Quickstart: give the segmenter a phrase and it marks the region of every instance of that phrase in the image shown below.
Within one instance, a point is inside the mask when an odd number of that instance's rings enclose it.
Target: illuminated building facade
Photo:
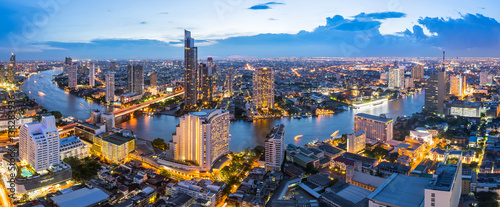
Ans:
[[[150,86],[152,87],[156,87],[157,85],[157,73],[152,73],[150,76]]]
[[[193,112],[183,116],[179,120],[179,124],[176,128],[176,132],[173,136],[174,152],[174,159],[180,161],[187,161],[193,166],[199,166],[201,170],[206,171],[210,170],[213,164],[222,156],[229,151],[229,112],[221,109],[215,109],[211,110],[203,110],[199,112]]]
[[[389,69],[389,76],[388,83],[388,87],[392,89],[399,88],[403,89],[404,87],[404,68],[399,68],[393,68]]]
[[[423,81],[424,79],[424,69],[423,65],[416,65],[412,68],[411,77],[416,81]]]
[[[60,148],[59,132],[55,124],[55,116],[43,116],[41,122],[28,123],[23,125],[20,129],[20,134],[19,132],[20,139],[19,144],[21,160],[28,164],[37,172],[44,170],[47,170],[51,167],[60,163],[59,146]]]
[[[72,137],[68,137],[60,139],[60,160],[63,160],[68,157],[75,157],[79,159],[82,159],[88,156],[89,156],[89,149],[88,145],[84,143],[76,136],[70,136]]]
[[[379,141],[384,143],[388,141],[393,139],[393,119],[388,118],[384,115],[376,116],[368,114],[362,113],[355,115],[354,127],[354,131],[357,132],[364,130],[366,134],[366,138]]]
[[[78,81],[77,80],[77,65],[73,63],[70,63],[68,66],[68,87],[75,88],[77,88]]]
[[[453,96],[461,97],[465,96],[466,86],[466,80],[465,76],[457,75],[459,76],[456,76],[450,77],[450,95],[455,95]]]
[[[90,87],[94,87],[95,85],[95,65],[92,63],[87,64],[89,65],[89,85]]]
[[[0,65],[0,83],[4,83],[5,81],[5,70],[4,65]]]
[[[12,53],[10,60],[10,62],[7,73],[7,79],[8,83],[14,83],[14,77],[16,69],[16,57],[14,53]]]
[[[113,133],[113,134],[101,137],[94,137],[94,145],[100,145],[101,155],[104,159],[108,160],[114,163],[123,163],[128,154],[135,149],[135,138],[132,136],[127,136],[122,133]]]
[[[196,108],[197,98],[197,65],[198,67],[197,60],[197,47],[194,47],[194,39],[190,37],[192,32],[185,30],[185,37],[184,41],[185,45],[184,52],[184,62],[185,74],[184,78],[185,84],[185,98],[184,105],[185,109],[191,110]]]
[[[105,94],[105,98],[106,102],[112,102],[116,100],[114,100],[115,94],[115,85],[114,74],[112,73],[107,73],[105,77],[106,90]]]
[[[281,124],[274,127],[269,134],[265,143],[265,167],[266,171],[280,171],[284,159],[284,155],[285,145],[284,147],[285,139],[285,125]]]
[[[360,130],[355,133],[348,134],[347,137],[347,151],[351,153],[356,153],[364,149],[366,144],[366,134],[364,130]]]
[[[256,68],[253,74],[253,95],[252,93],[253,103],[254,107],[258,110],[262,109],[263,110],[273,109],[274,105],[274,71],[270,68]]]
[[[143,66],[141,65],[128,65],[127,67],[128,87],[128,88],[131,93],[135,93],[141,95],[143,94],[144,83],[143,72]]]

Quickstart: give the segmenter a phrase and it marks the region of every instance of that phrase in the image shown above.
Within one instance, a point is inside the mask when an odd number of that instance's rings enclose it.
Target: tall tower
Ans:
[[[114,73],[116,70],[116,62],[111,62],[110,68],[109,71]]]
[[[191,110],[195,109],[197,100],[197,49],[194,45],[194,39],[190,37],[192,32],[185,30],[185,37],[184,41],[185,45],[184,56],[184,62],[185,74],[184,78],[185,82],[185,101],[184,109]]]
[[[69,68],[72,63],[72,59],[69,57],[65,57],[65,61],[63,67],[63,74],[68,74]]]
[[[253,100],[253,105],[258,111],[262,110],[265,111],[271,109],[273,109],[274,105],[274,71],[270,68],[260,68],[260,67],[254,70],[253,77],[253,92],[252,96]]]
[[[431,74],[428,83],[425,87],[425,112],[435,113],[442,116],[444,115],[444,102],[449,99],[449,81],[446,76],[445,65],[445,51],[443,51],[442,67],[437,74]]]
[[[93,63],[89,63],[89,85],[90,87],[94,87],[95,85],[95,65]]]
[[[70,63],[68,66],[68,87],[75,88],[76,88],[78,83],[77,78],[77,64],[73,63]]]
[[[285,126],[282,124],[276,126],[271,130],[270,134],[265,142],[265,167],[266,171],[280,171],[282,164],[284,160],[285,140]]]
[[[199,68],[201,72],[201,78],[202,85],[201,89],[202,93],[202,103],[206,105],[207,104],[211,102],[213,97],[213,59],[212,62],[210,57],[207,61],[207,64],[201,64],[200,63]]]
[[[205,109],[199,112],[192,112],[184,116],[179,119],[179,124],[176,128],[176,132],[173,136],[174,152],[174,159],[181,161],[190,161],[198,166],[203,170],[209,171],[212,165],[223,155],[229,151],[229,112],[224,110],[219,109],[209,110]]]
[[[7,79],[8,83],[14,84],[14,77],[16,69],[16,57],[14,53],[13,52],[10,59],[10,63],[8,69]]]
[[[424,80],[424,75],[423,77],[424,71],[423,65],[416,65],[412,68],[411,77],[416,81],[420,81]]]
[[[157,85],[157,73],[152,73],[150,76],[150,86],[152,87],[156,87]]]
[[[106,91],[105,96],[106,102],[112,102],[114,101],[115,83],[114,77],[114,73],[110,72],[109,71],[106,75],[105,79],[106,83]]]
[[[42,116],[42,122],[38,123],[28,123],[21,126],[19,134],[20,159],[31,165],[35,170],[37,172],[48,169],[52,166],[60,163],[60,140],[58,128],[56,126],[54,116]]]
[[[4,83],[5,81],[5,70],[4,65],[0,65],[0,83]]]
[[[143,66],[139,65],[129,65],[127,66],[128,84],[128,88],[131,93],[136,93],[142,95],[143,93],[144,84],[143,71]]]
[[[404,69],[397,67],[395,68],[389,69],[389,76],[388,87],[391,88],[404,88]]]
[[[231,97],[233,94],[233,69],[232,67],[228,69],[226,84],[225,89],[226,95],[227,97]]]

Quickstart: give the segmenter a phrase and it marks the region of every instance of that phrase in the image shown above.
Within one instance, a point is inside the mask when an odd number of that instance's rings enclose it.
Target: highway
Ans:
[[[184,94],[184,90],[181,91],[172,93],[155,99],[148,101],[135,105],[117,110],[113,112],[111,112],[115,117],[124,115],[147,107],[151,104],[166,100],[167,99],[175,97]]]

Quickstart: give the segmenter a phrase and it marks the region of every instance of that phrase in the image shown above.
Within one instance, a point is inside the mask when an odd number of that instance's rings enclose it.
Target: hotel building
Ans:
[[[368,114],[363,113],[355,114],[354,128],[354,132],[358,132],[364,130],[366,134],[366,138],[379,141],[384,143],[390,140],[392,140],[393,136],[393,119],[388,118],[384,115],[376,116]]]
[[[253,92],[252,96],[253,100],[253,105],[257,110],[262,109],[264,110],[273,109],[274,103],[274,71],[270,68],[256,68],[253,74]]]
[[[285,148],[284,144],[285,140],[285,125],[281,124],[274,127],[269,134],[265,143],[265,167],[266,171],[280,171],[284,158],[284,152]]]
[[[60,160],[63,160],[68,157],[75,157],[79,159],[83,159],[85,157],[89,156],[89,146],[81,141],[78,136],[70,136],[72,137],[68,137],[60,139]]]
[[[364,149],[366,144],[366,134],[364,130],[360,130],[362,131],[357,131],[356,133],[352,133],[347,135],[347,151],[351,153],[356,153]]]

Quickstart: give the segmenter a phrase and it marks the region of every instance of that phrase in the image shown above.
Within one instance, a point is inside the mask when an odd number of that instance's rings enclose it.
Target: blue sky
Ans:
[[[0,0],[0,60],[8,60],[11,52],[15,52],[20,60],[60,60],[67,56],[79,59],[170,59],[183,57],[182,46],[184,28],[190,30],[199,48],[199,58],[211,56],[221,58],[312,57],[383,57],[438,56],[444,48],[450,56],[486,57],[500,57],[500,2],[493,0],[464,1],[460,0],[423,1],[409,0],[355,0],[351,1],[327,0],[246,1],[242,0],[193,0],[173,1],[91,0],[82,1],[72,0]]]

